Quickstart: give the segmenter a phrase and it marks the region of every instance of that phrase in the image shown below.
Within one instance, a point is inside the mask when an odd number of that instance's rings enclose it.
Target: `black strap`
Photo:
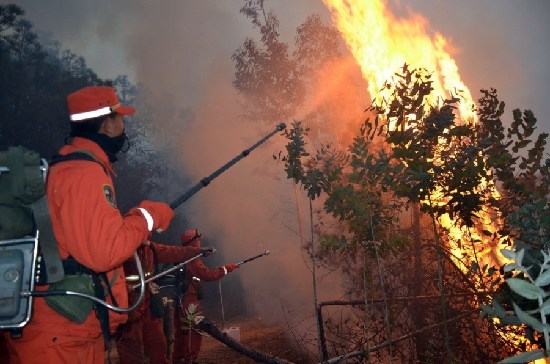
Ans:
[[[153,245],[149,244],[148,246],[149,246],[152,252],[154,265],[153,272],[154,276],[155,275],[159,273],[158,258],[157,253]]]
[[[175,314],[179,314],[182,308],[181,303],[181,299],[187,288],[185,283],[186,279],[185,279],[187,274],[185,266],[177,270],[175,277],[176,283],[175,281],[176,286],[174,294],[175,308]]]
[[[100,324],[105,341],[105,343],[110,343],[109,315],[108,308],[101,304],[94,303],[94,305],[98,319],[100,322]],[[102,300],[106,299],[104,288],[101,282],[101,275],[106,273],[100,274],[92,274],[92,278],[94,287],[94,292],[96,297]],[[107,281],[108,288],[109,286]]]
[[[66,259],[61,260],[61,265],[63,269],[64,275],[76,275],[83,274],[92,275],[96,274],[95,272],[81,264],[70,256]],[[45,269],[41,269],[36,283],[38,286],[47,285],[54,282],[48,281],[48,275]]]
[[[86,274],[91,275],[96,274],[95,272],[88,268],[83,265],[71,257],[67,257],[69,258],[63,260],[62,262],[65,273],[71,275],[82,274]]]
[[[83,151],[77,151],[65,155],[57,154],[53,155],[48,164],[51,166],[56,164],[60,162],[74,160],[82,160],[95,162],[101,165],[106,174],[109,174],[105,166],[101,162],[94,158],[93,154]]]

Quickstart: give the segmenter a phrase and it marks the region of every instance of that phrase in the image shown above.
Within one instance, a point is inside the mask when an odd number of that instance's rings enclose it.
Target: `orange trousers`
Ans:
[[[35,330],[31,327],[25,327],[23,330],[23,337],[16,339],[12,339],[10,333],[5,333],[4,336],[8,344],[9,356],[9,364],[35,364],[58,363],[99,364],[105,364],[105,350],[104,339],[101,334],[96,338],[86,338],[47,333]]]
[[[121,336],[117,341],[116,346],[120,361],[120,364],[136,364],[145,362],[145,357],[149,357],[151,364],[169,364],[167,356],[167,344],[163,329],[163,319],[151,317],[150,310],[146,309],[141,319],[128,321],[121,328]]]

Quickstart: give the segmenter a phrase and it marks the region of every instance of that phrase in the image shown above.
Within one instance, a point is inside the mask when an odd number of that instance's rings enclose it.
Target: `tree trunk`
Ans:
[[[423,284],[424,276],[424,271],[422,255],[422,246],[420,222],[420,210],[418,204],[414,204],[412,208],[413,219],[412,224],[412,233],[414,241],[413,250],[414,263],[412,275],[413,279],[412,296],[419,296],[424,294]],[[414,329],[416,331],[426,326],[426,321],[424,318],[424,309],[423,305],[412,305],[411,312],[413,321],[415,326]],[[415,336],[416,356],[419,362],[425,362],[424,354],[425,354],[428,347],[425,334],[422,333]]]

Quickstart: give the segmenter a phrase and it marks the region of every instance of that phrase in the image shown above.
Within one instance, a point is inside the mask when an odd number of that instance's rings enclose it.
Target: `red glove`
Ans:
[[[155,230],[159,232],[163,231],[167,229],[174,215],[172,208],[166,203],[145,200],[140,203],[138,207],[144,216],[147,221],[148,229],[150,231]]]
[[[228,273],[232,272],[233,271],[238,268],[239,268],[239,265],[235,264],[229,264],[225,266],[226,269]]]

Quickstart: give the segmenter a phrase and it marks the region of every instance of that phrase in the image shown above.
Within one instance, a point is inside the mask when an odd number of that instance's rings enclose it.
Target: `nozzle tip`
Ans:
[[[286,128],[286,124],[284,123],[280,123],[277,127],[277,128],[279,131],[284,129]]]

